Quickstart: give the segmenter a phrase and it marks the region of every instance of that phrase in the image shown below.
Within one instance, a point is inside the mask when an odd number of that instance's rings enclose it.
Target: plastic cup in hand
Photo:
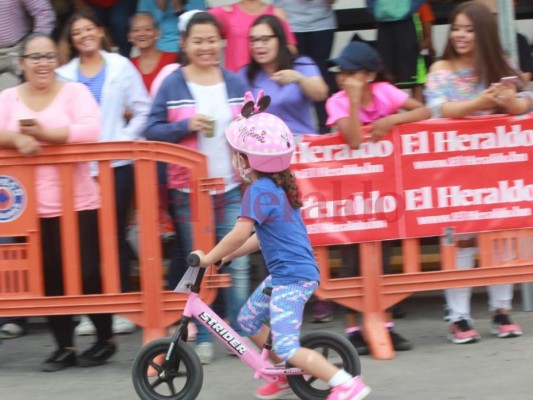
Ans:
[[[209,128],[204,131],[204,135],[209,138],[210,138],[214,137],[215,131],[215,119],[211,117],[207,119],[206,122],[209,126]]]

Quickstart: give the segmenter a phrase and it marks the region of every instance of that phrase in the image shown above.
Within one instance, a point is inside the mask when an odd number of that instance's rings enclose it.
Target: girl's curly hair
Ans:
[[[283,189],[286,193],[289,203],[293,208],[297,209],[302,207],[303,205],[301,198],[301,193],[298,186],[296,182],[296,177],[290,169],[285,170],[280,172],[274,173],[265,173],[257,171],[258,175],[268,177],[273,180],[275,184]]]

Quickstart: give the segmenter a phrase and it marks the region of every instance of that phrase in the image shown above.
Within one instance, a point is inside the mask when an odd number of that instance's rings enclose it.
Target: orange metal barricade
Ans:
[[[114,142],[44,147],[40,154],[28,158],[10,150],[0,150],[0,178],[12,186],[3,194],[12,198],[0,202],[0,207],[11,207],[16,215],[0,220],[0,237],[19,237],[23,243],[0,244],[0,316],[37,316],[63,314],[121,313],[145,330],[142,338],[145,342],[164,335],[165,327],[179,319],[185,304],[186,295],[164,290],[161,247],[159,232],[156,161],[183,165],[190,172],[191,212],[193,220],[193,247],[208,250],[214,245],[215,238],[211,199],[208,191],[220,189],[220,180],[207,178],[206,157],[202,154],[181,146],[154,142]],[[82,295],[78,229],[73,199],[73,168],[77,162],[97,161],[99,166],[99,181],[102,205],[98,212],[101,255],[101,269],[103,293],[98,295]],[[61,231],[64,283],[64,296],[45,297],[44,292],[39,225],[35,199],[35,170],[38,165],[55,164],[60,171],[63,211],[61,218]],[[111,161],[117,159],[129,159],[134,161],[135,181],[135,198],[139,228],[139,248],[140,292],[120,293],[117,240],[115,221],[114,178]],[[230,275],[210,274],[201,294],[205,301],[213,302],[218,288],[230,286]]]
[[[164,329],[180,316],[186,297],[163,289],[161,246],[158,229],[156,161],[180,164],[190,171],[191,199],[194,247],[209,250],[214,244],[214,231],[211,201],[208,191],[216,189],[220,182],[215,179],[206,179],[207,169],[204,155],[180,146],[154,142],[115,142],[47,147],[37,156],[25,158],[10,150],[0,150],[0,179],[6,176],[13,178],[24,188],[25,195],[21,215],[11,222],[0,222],[0,237],[24,237],[24,243],[0,244],[0,316],[36,316],[58,314],[121,313],[143,328],[145,342],[164,335]],[[455,270],[455,247],[444,238],[441,247],[441,270],[422,272],[419,239],[402,240],[403,269],[399,274],[382,275],[381,242],[360,243],[360,277],[336,278],[331,277],[330,260],[327,247],[315,247],[315,253],[321,270],[321,284],[316,293],[319,298],[329,299],[363,314],[365,331],[373,356],[379,359],[393,359],[394,353],[385,326],[385,310],[416,292],[462,287],[533,281],[533,229],[478,233],[479,267],[469,270]],[[99,162],[99,182],[101,189],[102,206],[99,211],[101,254],[103,293],[99,295],[82,295],[77,228],[72,193],[72,172],[74,163],[92,160]],[[63,188],[62,199],[64,207],[61,231],[63,246],[65,296],[44,297],[39,225],[35,204],[34,175],[36,166],[55,163],[60,169]],[[135,198],[138,215],[139,230],[140,292],[120,293],[114,205],[114,186],[111,160],[130,159],[134,161],[136,189]],[[215,297],[217,288],[229,286],[230,276],[214,274],[209,276],[202,297],[210,303]]]
[[[330,272],[328,247],[315,247],[315,254],[320,265],[321,277],[321,284],[316,293],[319,298],[332,300],[351,309],[358,311],[363,314],[365,336],[368,341],[373,356],[378,359],[390,359],[394,357],[394,351],[385,327],[387,309],[416,292],[439,290],[450,288],[487,286],[496,284],[533,282],[533,229],[524,229],[493,232],[478,233],[479,267],[468,270],[455,270],[455,247],[444,238],[441,242],[441,269],[437,271],[423,272],[421,264],[419,239],[406,239],[402,241],[403,270],[399,273],[387,275],[382,274],[381,242],[360,243],[360,277],[344,278],[332,278]]]

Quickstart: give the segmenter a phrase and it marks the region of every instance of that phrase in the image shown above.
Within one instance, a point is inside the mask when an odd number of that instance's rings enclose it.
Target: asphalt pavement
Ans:
[[[533,313],[521,311],[520,297],[517,291],[513,319],[522,326],[525,333],[522,338],[500,339],[490,336],[490,320],[486,305],[487,301],[485,291],[479,289],[474,296],[473,312],[477,329],[483,338],[478,344],[454,345],[446,341],[447,326],[442,319],[442,294],[434,292],[416,295],[404,301],[401,306],[406,313],[405,318],[395,320],[396,331],[413,342],[414,350],[397,353],[394,360],[377,360],[369,356],[362,356],[363,379],[374,389],[367,399],[378,400],[392,399],[399,400],[533,400]],[[72,367],[60,372],[46,373],[40,371],[40,364],[54,349],[52,338],[43,325],[33,324],[28,334],[18,339],[4,341],[0,348],[0,400],[64,400],[68,399],[101,400],[137,399],[131,380],[131,368],[135,355],[141,344],[141,332],[118,336],[119,351],[107,364],[94,368]],[[198,400],[230,400],[253,399],[252,393],[261,382],[254,380],[252,371],[235,357],[231,357],[221,345],[217,345],[216,361],[204,368],[204,384]],[[321,324],[304,323],[303,333],[318,329],[343,331],[342,312],[338,311],[333,322]],[[91,345],[93,337],[81,337],[76,339],[78,348],[83,350]]]

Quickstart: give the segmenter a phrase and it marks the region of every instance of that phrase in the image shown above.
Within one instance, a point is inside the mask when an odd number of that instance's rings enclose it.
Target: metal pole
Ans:
[[[500,39],[504,49],[514,62],[516,66],[519,66],[518,51],[517,47],[515,21],[515,13],[513,0],[496,0],[497,4],[498,18],[498,26]],[[521,285],[522,305],[524,311],[533,311],[533,283],[524,283]]]
[[[503,48],[517,66],[519,65],[518,56],[518,49],[516,45],[516,28],[515,21],[514,4],[513,0],[496,0],[498,7],[498,30]],[[533,311],[533,283],[522,283],[522,307],[524,311]]]
[[[515,16],[514,5],[514,0],[497,0],[497,14],[499,34],[504,51],[510,56],[514,63],[518,66],[518,54],[516,38]]]
[[[522,301],[522,305],[523,311],[527,311],[529,312],[533,311],[533,284],[531,283],[523,283],[521,286]]]

